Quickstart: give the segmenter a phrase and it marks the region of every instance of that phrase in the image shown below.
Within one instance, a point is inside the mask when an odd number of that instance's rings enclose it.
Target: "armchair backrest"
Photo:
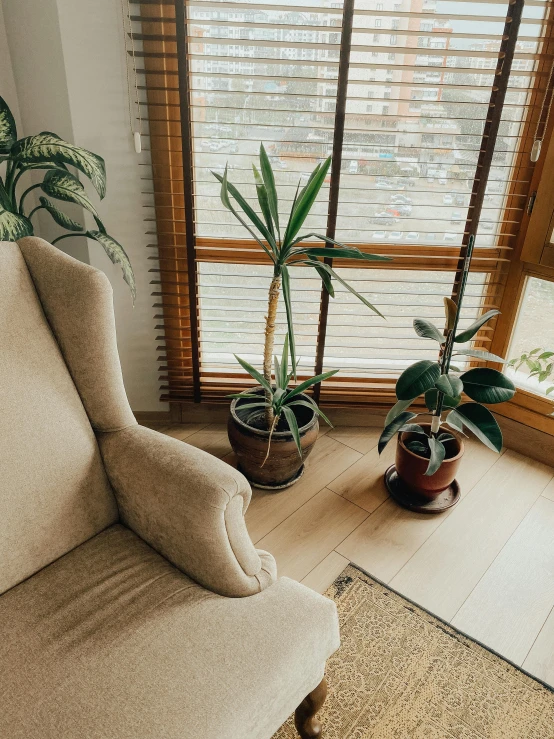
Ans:
[[[105,472],[94,432],[122,428],[136,423],[125,397],[117,352],[109,281],[102,273],[69,257],[40,239],[29,237],[16,244],[0,242],[0,594],[116,521],[118,514],[114,496]]]

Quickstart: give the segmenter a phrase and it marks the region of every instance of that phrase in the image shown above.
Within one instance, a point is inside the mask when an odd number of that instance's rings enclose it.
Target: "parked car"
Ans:
[[[454,204],[457,206],[464,206],[465,204],[465,197],[462,193],[458,193],[454,195]]]
[[[438,179],[438,183],[441,185],[446,185],[447,183],[447,179],[443,177],[441,177]]]
[[[448,243],[451,243],[460,242],[461,238],[461,234],[459,233],[450,232],[446,232],[444,236],[444,241]]]
[[[443,197],[443,203],[446,205],[452,205],[454,204],[454,200],[453,196],[449,193],[446,193]]]
[[[452,211],[451,216],[450,222],[453,224],[461,223],[462,221],[462,213],[459,211]]]
[[[485,230],[489,231],[493,230],[494,226],[493,222],[489,220],[482,220],[480,223],[481,227]]]
[[[412,203],[412,199],[407,196],[404,195],[399,193],[400,194],[397,194],[391,195],[391,203],[404,204],[411,205]]]
[[[372,222],[384,225],[393,225],[399,219],[391,214],[386,212],[377,213],[373,218]]]
[[[412,212],[412,206],[408,204],[399,204],[393,207],[398,211],[399,215],[404,216],[402,217],[410,216]]]
[[[396,186],[386,182],[382,181],[377,181],[375,184],[375,188],[378,189],[384,189],[393,190],[398,188]]]
[[[393,241],[400,241],[403,237],[403,232],[401,231],[393,231],[389,232],[389,239]]]
[[[387,239],[388,233],[389,232],[383,231],[374,231],[372,235],[372,239],[378,241],[383,241]]]
[[[412,231],[407,233],[406,238],[407,241],[418,241],[420,237],[420,236],[419,232]]]

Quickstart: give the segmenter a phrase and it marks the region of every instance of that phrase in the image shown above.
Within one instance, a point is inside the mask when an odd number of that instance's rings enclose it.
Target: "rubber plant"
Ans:
[[[501,357],[467,345],[488,321],[500,313],[496,309],[483,314],[468,328],[457,331],[474,245],[474,237],[470,236],[457,302],[445,297],[446,326],[443,332],[428,319],[417,318],[413,323],[417,336],[436,341],[439,345],[439,357],[437,361],[421,360],[408,367],[401,375],[396,384],[397,402],[387,415],[384,428],[378,444],[378,452],[382,452],[390,440],[399,432],[407,431],[415,435],[406,444],[414,454],[430,459],[425,475],[433,475],[440,467],[446,456],[445,442],[453,438],[450,428],[464,434],[464,429],[471,432],[490,449],[500,453],[502,446],[502,433],[494,416],[484,404],[495,404],[510,400],[515,393],[515,386],[505,374],[488,367],[475,367],[462,373],[451,363],[455,356],[467,356],[485,361],[505,363]],[[432,418],[429,434],[413,420],[420,414],[407,410],[422,394]],[[462,402],[463,392],[469,398],[469,402]]]
[[[289,216],[285,224],[280,220],[278,197],[273,170],[268,156],[262,143],[259,155],[259,169],[253,164],[254,180],[261,217],[236,187],[229,182],[227,166],[223,175],[212,172],[221,184],[221,202],[247,230],[264,251],[273,265],[273,274],[269,289],[263,359],[263,376],[267,384],[271,386],[276,319],[280,295],[282,291],[286,311],[291,362],[295,380],[297,367],[292,308],[291,264],[315,269],[321,278],[327,292],[334,298],[333,278],[342,285],[375,313],[382,315],[373,305],[335,272],[332,267],[321,260],[326,257],[365,261],[389,261],[390,258],[363,252],[355,247],[346,245],[324,235],[316,233],[299,234],[327,176],[331,163],[331,157],[316,166],[303,187],[298,183]],[[268,430],[272,428],[275,415],[270,391],[266,387],[266,401],[265,415]],[[232,198],[245,216],[246,221],[233,204]],[[305,243],[313,238],[324,244]],[[333,245],[333,250],[326,247],[325,243]]]
[[[101,200],[106,195],[106,176],[104,159],[94,153],[63,140],[57,135],[48,131],[18,139],[15,121],[10,109],[5,100],[0,96],[0,165],[5,164],[4,176],[0,176],[0,241],[14,241],[34,234],[32,218],[40,210],[47,211],[58,226],[69,232],[61,235],[52,241],[53,245],[66,238],[82,237],[96,241],[100,244],[112,262],[121,265],[123,276],[135,299],[136,287],[132,267],[123,246],[107,233],[96,209],[78,178],[70,171],[69,166],[74,168],[89,178]],[[97,229],[87,229],[62,211],[52,200],[78,204],[91,213],[97,225]],[[45,173],[40,183],[30,185],[19,195],[20,181],[27,173],[43,169]],[[28,211],[26,199],[33,190],[40,190],[39,205]]]

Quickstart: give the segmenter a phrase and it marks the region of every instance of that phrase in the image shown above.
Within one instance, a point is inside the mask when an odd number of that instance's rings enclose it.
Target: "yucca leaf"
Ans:
[[[430,449],[431,454],[428,466],[424,474],[427,476],[432,476],[440,467],[446,455],[446,450],[441,441],[433,437],[429,437],[427,441]]]
[[[304,193],[321,168],[322,164],[319,162],[314,169],[310,174],[306,183],[304,187],[300,191],[299,196],[301,197]],[[331,162],[331,158],[329,156],[329,162]],[[297,198],[295,198],[295,203],[296,205]]]
[[[444,303],[446,320],[446,327],[448,331],[452,330],[454,328],[457,311],[457,305],[451,298],[445,297],[443,299]]]
[[[466,329],[455,336],[454,341],[458,343],[464,343],[472,339],[482,326],[492,318],[495,316],[500,314],[500,310],[494,309],[484,314]]]
[[[285,405],[281,408],[284,414],[295,442],[300,458],[302,458],[302,453],[300,436],[296,418],[292,409]]]
[[[445,343],[445,337],[435,325],[426,319],[420,318],[413,319],[413,326],[417,335],[421,337],[435,340],[440,344]]]
[[[62,227],[70,231],[83,231],[84,227],[80,224],[72,219],[59,209],[45,197],[41,196],[39,199],[41,206],[49,212],[55,222]]]
[[[304,247],[294,251],[294,254],[299,254],[306,253],[315,257],[344,258],[372,261],[391,261],[390,257],[366,253],[355,247],[344,244],[324,235],[315,233],[309,233],[298,238],[291,246],[311,238],[317,238],[335,246],[339,248],[328,249],[324,247],[312,246]]]
[[[26,137],[16,142],[11,150],[11,156],[14,161],[23,164],[34,164],[46,162],[59,163],[74,166],[89,178],[101,198],[106,195],[106,177],[104,160],[99,156],[89,151],[63,140],[55,134],[45,131],[33,136]]]
[[[269,209],[278,234],[280,230],[278,210],[278,199],[274,176],[270,161],[263,144],[260,144],[260,165],[262,178],[266,189]]]
[[[331,162],[330,157],[320,168],[299,196],[293,212],[286,229],[283,241],[286,248],[298,233],[308,215],[326,177]]]
[[[413,399],[430,389],[433,388],[440,375],[440,367],[437,362],[429,360],[422,360],[413,364],[405,370],[400,376],[396,385],[396,395],[399,400],[404,400]]]
[[[399,430],[403,426],[412,419],[416,417],[417,414],[409,412],[403,412],[388,424],[385,427],[379,439],[378,446],[378,453],[380,455],[391,439]]]
[[[17,138],[17,133],[15,120],[8,105],[4,99],[0,95],[0,155],[9,154],[11,149]]]
[[[109,235],[100,231],[92,230],[87,230],[86,236],[98,242],[103,248],[105,252],[112,262],[121,266],[124,280],[129,286],[134,301],[136,297],[136,286],[134,274],[130,261],[122,245]]]
[[[264,389],[273,394],[273,390],[271,386],[260,372],[257,371],[254,367],[244,360],[239,357],[235,354],[235,358],[247,373],[251,375]]]
[[[278,389],[282,389],[284,387],[281,383],[281,370],[279,361],[277,356],[275,354],[274,357],[274,366],[275,382]]]
[[[224,174],[221,180],[220,198],[223,204],[248,231],[255,240],[262,248],[269,257],[274,261],[274,257],[266,245],[261,240],[249,225],[244,220],[232,205],[229,197],[230,187],[235,187],[229,185],[227,178],[228,169],[226,165]],[[217,173],[212,172],[217,179],[221,178]],[[263,229],[264,227],[260,219],[258,219]]]
[[[488,361],[492,361],[504,364],[506,360],[499,356],[483,350],[471,349],[465,350],[459,350],[454,352],[453,356],[468,356]]]
[[[463,382],[456,376],[447,374],[443,374],[436,380],[435,387],[445,395],[454,398],[460,396],[464,388]]]
[[[310,257],[308,262],[298,262],[303,265],[313,267],[319,275],[327,292],[331,297],[335,298],[335,293],[333,285],[331,276],[325,269],[317,258],[312,258]]]
[[[255,211],[241,194],[239,190],[231,183],[227,179],[226,186],[228,192],[236,201],[242,209],[245,214],[259,231],[267,242],[272,246],[276,243],[272,234],[268,229]],[[230,201],[225,202],[222,195],[222,203],[237,217],[231,205]],[[212,171],[212,173],[217,180],[223,184],[224,176],[221,176],[219,173]],[[257,240],[259,244],[259,239],[255,239]]]
[[[33,227],[31,221],[24,216],[11,212],[0,207],[0,241],[6,241],[13,242],[25,237],[33,234]]]
[[[340,277],[333,269],[333,268],[323,262],[319,262],[320,269],[325,271],[341,284],[350,292],[374,312],[382,318],[385,318],[382,313],[365,298],[360,294],[347,282]],[[300,262],[307,266],[313,266],[313,262]]]
[[[289,346],[292,368],[292,374],[296,380],[296,353],[294,333],[294,327],[291,296],[290,276],[287,266],[283,265],[281,274],[282,278],[282,289],[287,319]]]
[[[483,367],[479,367],[470,370],[461,375],[460,380],[463,384],[464,391],[470,398],[480,403],[494,404],[503,402],[511,399],[515,394],[516,389],[512,381],[502,373],[494,369]]]
[[[260,398],[260,394],[253,393],[246,391],[239,393],[227,394],[226,397],[239,399],[242,398]]]
[[[281,362],[281,374],[280,381],[281,387],[286,388],[288,384],[288,372],[289,350],[289,338],[287,333],[284,340],[283,347]]]
[[[389,425],[394,419],[409,407],[415,398],[413,399],[399,401],[391,408],[386,417],[385,422],[385,427]]]
[[[90,212],[96,217],[98,217],[97,211],[90,200],[82,184],[74,175],[69,172],[56,169],[52,169],[47,172],[41,185],[43,192],[53,198],[68,202],[76,203]]]
[[[447,418],[447,423],[457,429],[456,423],[461,423],[473,433],[483,443],[492,450],[498,452],[502,451],[502,433],[495,418],[487,408],[477,403],[464,403],[455,410],[451,412]]]
[[[268,231],[274,236],[274,227],[270,209],[267,191],[260,173],[254,164],[252,164],[258,201],[267,226]]]
[[[303,392],[319,382],[322,382],[339,372],[339,370],[333,370],[317,375],[306,380],[299,384],[298,386],[288,393],[287,398],[287,402],[292,398]]]
[[[296,400],[290,403],[290,407],[299,405],[307,407],[313,410],[317,414],[333,429],[333,425],[327,417],[321,410],[314,401],[310,401],[301,399],[300,400]]]

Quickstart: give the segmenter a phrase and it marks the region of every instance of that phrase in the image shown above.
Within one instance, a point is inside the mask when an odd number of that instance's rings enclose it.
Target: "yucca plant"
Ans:
[[[104,160],[100,156],[65,141],[55,134],[46,131],[19,139],[14,118],[5,100],[0,96],[0,165],[5,164],[4,176],[0,176],[0,241],[14,241],[34,234],[32,216],[40,210],[46,210],[58,226],[69,232],[61,235],[52,241],[53,245],[66,238],[82,237],[96,241],[101,245],[112,262],[121,265],[124,279],[129,286],[134,299],[136,295],[135,277],[129,260],[122,245],[107,233],[98,213],[80,181],[67,167],[73,167],[89,178],[101,200],[106,194],[106,176]],[[88,230],[57,207],[51,199],[73,203],[81,206],[91,213],[98,228]],[[47,170],[41,183],[30,185],[19,195],[20,180],[26,173],[38,170]],[[40,204],[29,212],[25,202],[28,194],[37,188],[44,194],[39,197]]]
[[[273,265],[273,275],[269,289],[268,308],[266,319],[263,361],[263,376],[267,386],[271,385],[272,364],[276,318],[280,293],[282,289],[287,319],[290,353],[294,379],[296,376],[296,355],[292,308],[292,296],[290,266],[294,264],[315,269],[321,278],[324,286],[330,296],[334,297],[333,278],[341,284],[376,314],[382,315],[371,303],[344,280],[327,264],[320,260],[325,257],[369,261],[389,261],[387,257],[364,253],[355,247],[345,245],[324,235],[315,233],[299,234],[325,180],[331,164],[331,158],[316,166],[303,188],[299,182],[288,219],[285,224],[280,222],[278,197],[273,170],[263,143],[260,147],[260,167],[253,166],[254,180],[261,216],[253,208],[234,185],[229,182],[227,166],[223,175],[212,172],[221,183],[221,202],[247,230],[264,251]],[[265,414],[268,430],[273,426],[274,413],[270,390],[266,389],[267,404]],[[331,250],[322,245],[305,244],[311,237],[335,247]],[[230,199],[235,201],[250,223],[241,216]]]
[[[467,328],[458,332],[458,326],[474,245],[473,235],[470,239],[457,303],[445,296],[446,325],[443,331],[426,319],[414,319],[413,326],[418,336],[436,341],[439,345],[439,357],[437,361],[421,360],[408,367],[401,375],[396,384],[397,402],[386,417],[385,426],[378,444],[379,454],[397,432],[411,432],[417,435],[407,443],[408,449],[430,460],[425,475],[434,475],[448,454],[444,443],[454,438],[442,424],[461,433],[466,429],[474,434],[481,442],[494,451],[500,452],[502,447],[502,433],[494,416],[482,403],[495,404],[510,400],[515,393],[515,386],[502,372],[486,367],[476,367],[462,373],[451,363],[454,356],[465,356],[504,364],[504,359],[489,352],[465,346],[456,349],[456,345],[466,345],[488,321],[500,313],[497,309],[488,311]],[[412,420],[419,414],[407,410],[421,394],[432,417],[430,434]],[[462,402],[462,393],[466,394],[472,402]]]
[[[302,458],[301,440],[296,417],[292,409],[298,406],[303,406],[310,409],[318,415],[331,427],[332,424],[313,399],[308,396],[300,397],[306,390],[336,374],[339,370],[332,370],[305,380],[292,389],[289,386],[296,370],[295,363],[289,373],[289,340],[287,335],[284,340],[281,361],[274,355],[274,384],[267,381],[265,377],[246,361],[235,355],[238,362],[264,390],[265,397],[248,390],[228,397],[240,399],[249,399],[253,402],[238,405],[238,413],[247,425],[255,425],[265,420],[265,412],[270,405],[273,415],[273,420],[269,432],[268,447],[265,462],[269,454],[272,434],[278,427],[280,421],[283,416],[291,432],[300,457]]]

